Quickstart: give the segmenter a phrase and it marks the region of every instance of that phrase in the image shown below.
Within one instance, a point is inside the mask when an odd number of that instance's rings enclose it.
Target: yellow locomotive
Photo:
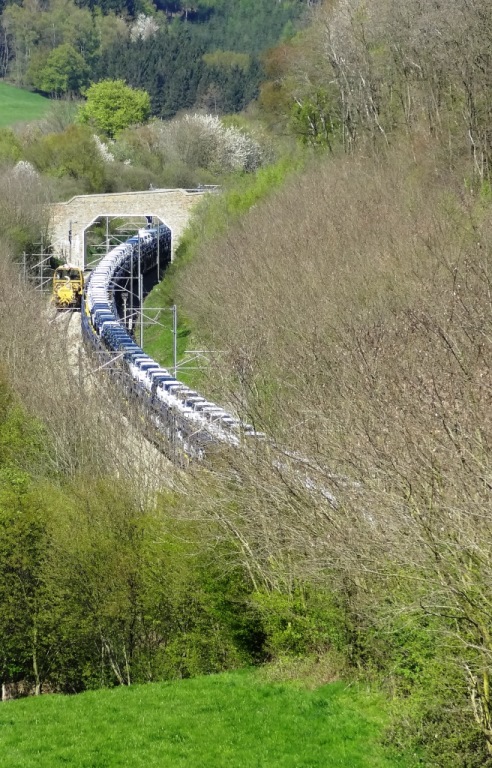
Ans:
[[[83,270],[78,267],[69,264],[65,264],[55,270],[53,278],[53,286],[52,301],[57,309],[65,309],[80,308],[84,284],[84,277]]]

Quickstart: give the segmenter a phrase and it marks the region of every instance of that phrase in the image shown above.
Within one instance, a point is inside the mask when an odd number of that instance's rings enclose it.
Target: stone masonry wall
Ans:
[[[160,189],[138,192],[107,194],[85,195],[73,197],[70,201],[54,204],[51,209],[51,235],[55,255],[62,259],[78,266],[84,267],[84,231],[97,217],[118,215],[125,216],[134,215],[143,216],[150,215],[159,217],[172,231],[172,256],[189,219],[191,210],[208,190]],[[70,227],[72,237],[70,242]]]

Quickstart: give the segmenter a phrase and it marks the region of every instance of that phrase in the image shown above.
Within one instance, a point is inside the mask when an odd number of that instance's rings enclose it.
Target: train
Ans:
[[[220,445],[238,446],[245,437],[262,437],[250,424],[243,422],[232,413],[210,401],[180,381],[143,351],[134,339],[135,319],[138,308],[138,300],[133,287],[140,271],[147,272],[157,267],[157,258],[161,267],[170,261],[171,247],[171,233],[168,227],[159,226],[139,230],[137,234],[108,252],[91,273],[83,288],[81,324],[83,341],[87,349],[98,355],[98,363],[104,365],[116,376],[130,398],[143,409],[148,430],[163,437],[164,450],[175,463],[185,463],[195,459],[203,459],[207,452]],[[132,313],[127,313],[127,297],[131,295]]]
[[[79,309],[81,306],[84,287],[84,274],[83,270],[76,266],[69,264],[65,264],[55,269],[53,277],[52,298],[52,302],[57,310],[74,309]]]

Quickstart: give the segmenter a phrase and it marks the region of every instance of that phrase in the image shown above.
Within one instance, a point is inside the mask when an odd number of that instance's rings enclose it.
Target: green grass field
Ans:
[[[335,682],[312,691],[291,685],[263,682],[256,673],[240,672],[181,681],[90,692],[71,697],[51,695],[0,704],[0,765],[12,768],[55,768],[60,765],[81,768],[153,768],[297,768],[409,768],[411,764],[388,754],[379,742],[388,717],[383,697],[358,687]]]
[[[51,103],[49,99],[22,89],[0,82],[0,127],[9,126],[19,122],[26,122],[38,119],[42,117],[49,107]]]

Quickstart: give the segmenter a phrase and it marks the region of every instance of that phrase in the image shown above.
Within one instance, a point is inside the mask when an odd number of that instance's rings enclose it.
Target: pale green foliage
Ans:
[[[325,147],[331,149],[335,128],[338,124],[333,107],[333,100],[324,88],[315,88],[310,94],[307,90],[302,99],[296,98],[292,109],[291,124],[292,128],[303,144]]]
[[[113,11],[104,16],[99,8],[94,8],[94,22],[97,35],[100,42],[100,50],[103,51],[109,48],[117,42],[120,44],[128,38],[129,34],[129,30],[125,20],[119,17]]]
[[[16,161],[20,159],[22,152],[20,142],[11,129],[5,128],[0,129],[0,163],[2,163]]]
[[[61,177],[65,176],[77,180],[85,192],[91,193],[103,191],[105,182],[105,168],[98,151],[98,147],[89,128],[85,126],[73,125],[61,133],[53,133],[42,137],[28,148],[26,154],[39,171],[55,177]]]
[[[246,72],[251,63],[251,58],[248,54],[231,51],[225,51],[217,50],[211,53],[207,53],[203,55],[203,59],[207,66],[211,68],[222,69],[227,70],[236,67]]]
[[[22,84],[30,80],[33,70],[31,64],[33,56],[37,51],[37,57],[46,60],[47,54],[62,45],[66,44],[72,46],[79,54],[83,51],[85,59],[89,59],[97,49],[99,41],[95,23],[88,8],[80,8],[71,0],[51,0],[46,9],[40,9],[38,4],[30,3],[25,0],[21,5],[9,5],[2,15],[2,26],[11,39],[15,55],[14,68],[11,74],[17,82]]]
[[[65,43],[54,49],[49,55],[43,67],[39,70],[31,71],[31,77],[33,85],[43,92],[58,94],[70,94],[79,93],[89,82],[89,68],[83,57],[72,45]]]
[[[94,124],[96,128],[107,136],[112,137],[120,131],[133,124],[143,123],[148,119],[150,112],[150,97],[144,90],[134,89],[126,85],[123,80],[112,80],[108,79],[92,85],[87,92],[87,103],[79,110],[79,118],[81,122]]]

